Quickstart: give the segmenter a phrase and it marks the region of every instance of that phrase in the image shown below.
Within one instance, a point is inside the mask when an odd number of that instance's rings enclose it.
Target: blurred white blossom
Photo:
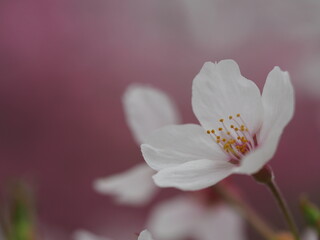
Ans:
[[[233,240],[245,240],[245,231],[243,219],[227,205],[219,203],[209,205],[199,204],[199,202],[192,198],[187,196],[180,196],[157,205],[154,209],[148,221],[148,227],[157,239],[182,239],[190,237],[194,238],[197,240],[210,240],[214,239]]]
[[[180,8],[185,11],[185,24],[190,33],[190,37],[194,40],[197,45],[206,49],[210,49],[214,48],[226,51],[231,48],[238,48],[243,44],[258,36],[264,36],[270,39],[273,36],[277,35],[288,41],[302,41],[311,40],[317,42],[320,36],[320,17],[319,13],[320,9],[320,1],[316,0],[308,0],[304,1],[294,0],[284,0],[280,1],[272,0],[266,2],[260,1],[243,0],[239,1],[225,0],[203,0],[200,5],[198,1],[188,0],[177,1],[180,5],[172,5],[171,7]]]
[[[319,239],[317,234],[315,230],[311,229],[307,229],[304,233],[302,237],[302,240],[317,240]]]
[[[315,111],[315,116],[316,124],[320,131],[320,106],[319,102],[320,98],[320,52],[315,50],[315,52],[308,53],[304,56],[300,62],[299,68],[297,68],[296,73],[297,77],[296,82],[299,87],[302,91],[301,92],[305,95],[311,98],[316,102],[318,111]]]
[[[316,98],[316,99],[320,99],[320,54],[318,55],[311,54],[307,54],[300,64],[300,68],[298,70],[298,75],[299,81],[296,83],[299,83],[301,88],[307,92],[310,96]]]
[[[157,188],[152,180],[152,175],[154,174],[154,170],[149,167],[148,165],[141,163],[119,174],[116,174],[105,178],[99,179],[94,182],[94,186],[95,190],[101,193],[113,195],[116,201],[121,204],[137,205],[147,203],[145,202],[149,201],[154,194],[156,192]]]
[[[214,47],[225,49],[232,47],[237,47],[243,43],[253,31],[255,28],[255,12],[251,12],[248,14],[247,6],[244,4],[237,1],[215,0],[216,1],[209,0],[201,1],[200,5],[198,1],[188,0],[179,1],[186,12],[186,23],[194,40],[198,43],[198,46],[203,46],[207,49]]]
[[[138,240],[153,240],[153,238],[151,234],[148,230],[145,230],[141,232],[138,238]]]
[[[174,104],[166,94],[159,90],[151,87],[136,84],[128,87],[123,98],[123,105],[127,123],[138,145],[142,143],[150,133],[157,129],[166,125],[175,124],[180,123],[180,117]],[[99,192],[105,194],[113,195],[116,201],[122,204],[137,205],[141,205],[146,203],[153,197],[157,190],[157,188],[152,180],[152,175],[156,172],[144,163],[141,163],[124,172],[96,180],[94,183],[94,188]]]
[[[257,172],[273,157],[283,130],[292,117],[294,110],[294,94],[288,73],[281,71],[279,67],[275,67],[268,75],[261,97],[259,89],[253,82],[243,77],[236,62],[229,60],[224,60],[217,63],[207,62],[193,81],[192,94],[192,104],[193,110],[201,125],[190,124],[167,126],[153,132],[141,146],[143,155],[149,166],[159,172],[153,176],[157,185],[161,187],[174,187],[184,190],[199,190],[213,185],[234,173],[245,174],[253,174]]]
[[[85,230],[77,230],[73,235],[73,239],[76,240],[112,240],[110,239],[105,237],[99,236]]]
[[[85,230],[79,230],[75,232],[73,238],[75,240],[111,240],[111,239],[104,237],[98,236]],[[153,239],[150,232],[147,230],[143,230],[139,235],[137,238],[137,240],[153,240]]]
[[[175,105],[171,99],[163,92],[158,89],[149,86],[134,84],[128,87],[124,94],[123,99],[123,103],[124,111],[127,123],[137,144],[139,145],[144,142],[149,134],[153,131],[157,129],[166,125],[175,124],[180,123],[180,117],[177,109]]]

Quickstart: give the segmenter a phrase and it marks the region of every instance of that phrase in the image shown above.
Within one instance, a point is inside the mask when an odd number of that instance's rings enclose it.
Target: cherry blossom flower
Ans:
[[[128,87],[123,98],[123,102],[126,119],[129,127],[137,144],[140,145],[152,131],[169,124],[178,124],[180,118],[175,106],[168,96],[159,90],[154,88],[135,84]],[[157,190],[157,188],[152,180],[152,176],[155,172],[146,163],[141,163],[122,173],[117,174],[104,178],[99,179],[94,182],[94,188],[99,192],[105,194],[113,195],[115,199],[118,203],[132,205],[141,205],[146,203],[153,197]]]
[[[79,230],[74,233],[74,240],[110,240],[109,238],[98,236],[85,230]],[[143,230],[139,235],[137,239],[138,240],[153,240],[153,239],[150,232],[147,230]]]
[[[246,239],[245,236],[244,220],[228,206],[222,203],[216,203],[209,205],[199,204],[199,202],[189,196],[184,195],[166,201],[156,207],[153,211],[148,222],[148,227],[157,239],[184,239],[190,237],[199,240],[210,240],[214,239],[235,240],[242,240]]]
[[[193,110],[201,125],[191,124],[168,126],[155,131],[150,135],[141,147],[144,158],[150,167],[158,171],[153,177],[156,184],[161,187],[174,187],[184,190],[199,190],[213,185],[234,173],[251,175],[259,171],[273,156],[284,128],[292,118],[294,110],[294,91],[288,73],[281,71],[279,67],[275,67],[268,75],[262,94],[253,82],[243,77],[236,62],[232,60],[224,60],[217,63],[207,62],[193,81],[192,94],[192,104]]]

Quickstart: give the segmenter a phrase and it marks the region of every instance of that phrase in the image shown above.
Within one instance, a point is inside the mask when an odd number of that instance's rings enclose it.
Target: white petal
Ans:
[[[199,190],[213,185],[232,174],[234,167],[235,166],[225,161],[216,161],[204,159],[199,160],[190,161],[180,165],[174,167],[168,168],[161,170],[153,176],[155,183],[160,187],[174,187],[183,190]]]
[[[138,240],[153,240],[151,233],[147,230],[145,230],[141,232],[138,238]]]
[[[111,239],[104,237],[98,236],[85,230],[77,230],[73,235],[73,239],[76,240],[111,240]]]
[[[318,236],[315,230],[311,229],[308,229],[303,233],[302,240],[318,240]]]
[[[135,84],[128,87],[125,93],[123,98],[123,102],[127,123],[130,128],[135,139],[138,144],[140,144],[145,141],[145,138],[154,130],[166,125],[173,124],[178,124],[180,121],[180,117],[178,113],[177,109],[173,103],[167,95],[161,91],[157,89],[151,87],[139,85]]]
[[[154,170],[145,164],[140,164],[122,173],[110,176],[106,178],[96,180],[94,183],[95,190],[101,193],[106,194],[112,195],[118,203],[132,205],[141,205],[146,203],[153,197],[156,192],[158,188],[154,183],[152,179],[152,175],[154,174]]]
[[[261,129],[259,138],[262,140],[267,137],[268,133],[274,129],[277,131],[281,131],[288,123],[291,119],[293,115],[294,111],[294,92],[293,87],[290,80],[289,73],[281,71],[279,67],[275,67],[269,74],[266,81],[263,91],[262,97],[262,101],[264,110],[264,117],[263,124]]]
[[[259,171],[274,155],[278,145],[282,132],[278,131],[272,131],[267,137],[267,139],[264,139],[262,143],[252,152],[247,155],[242,159],[241,160],[241,165],[235,171],[239,173],[248,174],[250,175],[255,173]]]
[[[209,240],[221,239],[226,240],[242,240],[246,239],[245,228],[244,220],[232,209],[228,206],[224,204],[220,204],[212,207],[208,209],[206,213],[200,220],[196,229],[193,233],[194,239]]]
[[[228,160],[228,157],[210,137],[203,128],[198,125],[192,124],[186,124],[184,125],[179,125],[167,126],[155,131],[147,138],[146,143],[141,146],[142,153],[149,166],[156,170],[159,170],[164,168],[176,166],[189,161],[201,159]]]
[[[255,132],[260,128],[262,121],[263,111],[260,92],[257,86],[251,81],[243,77],[241,74],[237,63],[232,60],[223,60],[216,64],[209,62],[205,63],[198,75],[195,78],[193,82],[192,93],[192,106],[194,112],[202,126],[206,129],[216,129],[222,126],[218,119],[224,118],[227,125],[233,124],[235,123],[227,118],[231,115],[234,116],[239,113],[247,126],[251,132]]]
[[[204,214],[203,207],[196,202],[192,199],[188,197],[176,197],[176,198],[168,200],[156,206],[153,210],[147,222],[148,227],[152,232],[157,239],[183,239],[189,237],[195,229],[195,227],[201,218]]]

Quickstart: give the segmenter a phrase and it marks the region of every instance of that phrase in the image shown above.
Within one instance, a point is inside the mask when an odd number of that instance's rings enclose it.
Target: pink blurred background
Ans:
[[[149,84],[167,92],[176,102],[182,114],[184,122],[197,122],[191,110],[191,83],[204,62],[231,58],[237,61],[244,76],[256,82],[261,89],[269,71],[276,65],[290,72],[296,91],[296,110],[295,117],[285,131],[279,149],[272,163],[277,179],[297,217],[301,219],[297,205],[299,193],[306,192],[314,202],[320,204],[319,181],[320,157],[320,1],[275,1],[232,0],[200,1],[186,0],[164,1],[113,1],[91,0],[48,1],[40,0],[16,1],[2,0],[0,4],[0,65],[1,155],[0,184],[3,189],[12,179],[22,178],[31,182],[36,190],[39,219],[50,231],[67,236],[76,229],[83,228],[117,239],[132,239],[132,233],[142,230],[148,212],[154,203],[144,208],[135,208],[116,205],[110,198],[94,192],[91,185],[94,179],[122,171],[142,161],[142,157],[125,122],[121,100],[122,95],[128,84],[136,82]],[[270,194],[261,186],[254,183],[250,177],[236,176],[234,180],[247,195],[247,199],[277,227],[285,227]],[[163,191],[156,201],[176,191]]]

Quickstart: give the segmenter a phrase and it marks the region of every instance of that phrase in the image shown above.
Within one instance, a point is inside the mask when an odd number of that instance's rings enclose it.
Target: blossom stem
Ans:
[[[295,240],[300,240],[299,233],[291,213],[287,204],[280,190],[275,181],[273,172],[270,166],[264,166],[260,171],[252,175],[256,181],[263,184],[267,186],[273,195],[276,201],[284,216],[292,234],[294,236]]]
[[[228,189],[227,187],[221,186],[221,184],[216,184],[218,185],[213,186],[214,191],[216,191],[223,199],[237,210],[239,214],[245,218],[252,226],[255,230],[261,234],[265,239],[270,240],[274,240],[276,235],[276,234],[272,229],[255,211],[238,196],[233,192]]]
[[[294,221],[292,215],[284,198],[281,193],[280,189],[279,188],[274,180],[271,181],[266,184],[266,185],[272,193],[276,200],[278,204],[278,205],[283,213],[289,227],[293,235],[296,240],[300,240],[298,230]]]

